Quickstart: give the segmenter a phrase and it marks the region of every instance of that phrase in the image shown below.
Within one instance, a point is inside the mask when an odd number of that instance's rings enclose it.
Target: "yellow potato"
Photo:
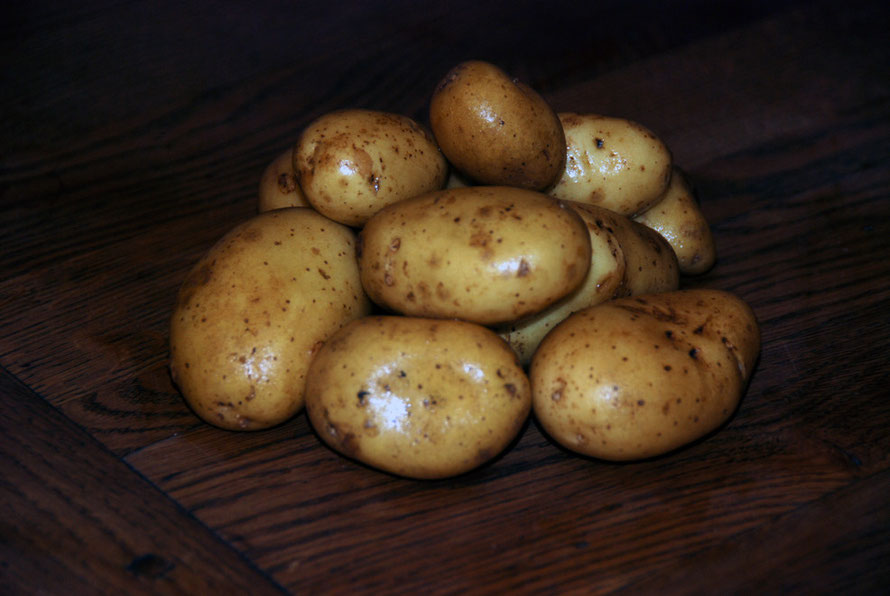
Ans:
[[[660,455],[687,444],[718,428],[730,417],[742,397],[760,349],[760,333],[753,311],[741,299],[727,292],[715,290],[691,290],[618,299],[587,308],[568,317],[544,338],[530,366],[534,413],[548,434],[567,449],[606,460],[632,460]]]
[[[490,63],[479,61],[467,61],[453,68],[437,86],[430,103],[430,124],[436,139],[449,161],[466,175],[482,184],[503,185],[539,190],[549,187],[561,174],[565,158],[565,140],[560,123],[554,111],[538,93]]]
[[[314,208],[331,219],[352,226],[361,226],[374,213],[385,205],[443,187],[448,173],[447,163],[429,132],[413,120],[405,116],[376,111],[353,109],[332,112],[315,120],[302,132],[294,149],[293,162],[300,186]]]
[[[560,113],[559,117],[563,126],[567,147],[564,171],[549,193],[557,198],[599,205],[626,216],[633,216],[643,212],[658,201],[666,189],[671,175],[672,157],[667,147],[654,133],[637,123],[623,119],[592,114]]]
[[[293,166],[292,155],[294,151],[290,148],[282,153],[265,168],[260,180],[258,200],[258,212],[262,213],[270,210],[288,207],[306,207],[310,206],[297,181]]]
[[[371,305],[361,287],[355,257],[355,231],[331,221],[308,208],[284,208],[261,214],[239,225],[220,240],[193,268],[180,289],[170,325],[170,371],[175,382],[196,414],[209,423],[231,430],[252,430],[268,427],[287,420],[303,407],[305,377],[309,361],[328,336],[350,320],[369,313]]]
[[[679,268],[676,256],[668,243],[656,232],[631,220],[619,216],[615,219],[628,224],[609,226],[621,247],[625,262],[623,283],[616,296],[630,296],[634,295],[666,292],[679,288]],[[568,202],[580,211],[589,210],[596,207]]]
[[[530,413],[531,401],[528,379],[508,346],[489,329],[462,321],[387,316],[368,317],[352,322],[334,335],[318,352],[310,368],[306,392],[306,411],[313,427],[324,442],[342,454],[391,473],[414,478],[441,478],[466,472],[494,458],[516,437]]]
[[[712,267],[716,259],[716,248],[709,224],[701,211],[690,187],[681,171],[674,167],[669,187],[663,196],[655,205],[633,219],[656,231],[668,241],[677,256],[681,273],[691,275],[703,273]]]
[[[615,298],[637,294],[668,292],[679,288],[679,275],[676,257],[667,242],[655,232],[625,217],[599,206],[569,202],[564,202],[577,211],[587,226],[592,247],[590,269],[581,286],[563,299],[541,311],[523,319],[501,327],[500,334],[518,354],[523,364],[528,364],[543,337],[560,322],[575,311]]]
[[[433,192],[386,207],[369,220],[360,235],[359,264],[363,286],[374,301],[399,313],[416,316],[458,318],[482,324],[495,324],[513,320],[544,308],[574,290],[584,278],[590,265],[590,241],[586,228],[577,213],[542,193],[517,188],[492,186],[455,188]]]

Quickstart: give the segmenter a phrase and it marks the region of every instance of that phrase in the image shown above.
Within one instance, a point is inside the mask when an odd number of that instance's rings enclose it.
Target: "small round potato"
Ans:
[[[480,61],[468,61],[455,66],[437,86],[430,103],[430,125],[443,152],[451,163],[471,178],[482,184],[515,186],[535,190],[543,190],[555,182],[561,174],[565,158],[565,137],[555,112],[539,94],[492,64]]]
[[[363,285],[374,302],[403,314],[428,317],[458,318],[482,324],[495,324],[510,321],[540,310],[574,290],[584,278],[590,265],[590,242],[586,227],[576,212],[556,200],[537,192],[511,187],[485,186],[441,190],[391,205],[381,210],[369,220],[360,235],[359,265]]]
[[[328,336],[350,320],[368,314],[372,306],[361,288],[355,257],[355,232],[307,208],[283,208],[258,215],[236,227],[211,248],[189,273],[179,292],[170,327],[170,370],[174,381],[195,413],[207,422],[229,430],[256,430],[286,421],[303,407],[305,376],[311,358]]]
[[[625,217],[599,206],[566,201],[583,219],[588,229],[592,248],[590,270],[581,286],[563,299],[541,311],[523,319],[504,326],[500,330],[501,335],[514,348],[523,364],[528,364],[543,337],[560,322],[575,311],[618,297],[640,294],[674,291],[679,288],[679,275],[676,257],[667,242],[655,232]]]
[[[637,123],[623,119],[590,114],[559,113],[568,147],[564,171],[549,193],[557,198],[599,205],[629,217],[641,213],[657,202],[667,188],[671,175],[672,157],[667,147],[654,133]]]
[[[530,413],[531,402],[529,381],[509,347],[491,330],[468,322],[391,316],[373,316],[354,321],[339,331],[319,350],[310,367],[306,393],[306,409],[312,425],[323,441],[340,453],[387,472],[413,478],[444,478],[471,470],[495,457],[516,437]]]
[[[675,167],[667,190],[661,199],[652,207],[633,219],[654,230],[666,239],[677,256],[681,273],[691,275],[704,273],[712,267],[716,259],[716,248],[709,224],[700,209],[691,189],[682,172]]]
[[[290,148],[283,152],[265,168],[260,180],[258,200],[258,212],[262,213],[270,210],[288,207],[309,207],[310,205],[299,185],[293,167],[293,149]]]
[[[332,112],[315,120],[302,132],[294,149],[293,162],[300,186],[314,208],[331,219],[352,226],[361,226],[374,213],[385,205],[443,187],[448,174],[447,163],[430,133],[412,119],[401,115],[368,110],[352,109]]]
[[[567,318],[545,337],[532,361],[530,371],[535,415],[549,435],[564,447],[586,455],[609,460],[633,460],[660,455],[687,444],[720,427],[735,410],[743,394],[760,349],[760,332],[753,312],[741,299],[727,292],[712,290],[690,290],[618,299],[587,308]]]

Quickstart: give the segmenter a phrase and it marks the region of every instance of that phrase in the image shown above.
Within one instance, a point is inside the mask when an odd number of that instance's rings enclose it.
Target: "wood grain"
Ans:
[[[115,2],[95,0],[73,6],[47,1],[0,8],[0,104],[6,117],[0,127],[0,439],[3,498],[11,513],[0,527],[0,592],[203,592],[382,593],[417,590],[439,593],[682,593],[733,592],[880,593],[889,583],[890,402],[885,398],[890,356],[890,45],[886,41],[890,10],[877,0],[754,3],[568,2],[501,1],[409,3],[301,3]],[[303,415],[268,431],[240,434],[208,427],[188,410],[167,372],[167,328],[177,287],[193,263],[225,232],[254,213],[259,174],[313,117],[332,109],[369,106],[425,119],[429,94],[447,69],[467,57],[492,60],[541,91],[558,110],[591,111],[635,119],[660,134],[689,175],[718,242],[716,268],[682,285],[732,290],[751,304],[763,328],[762,354],[740,409],[721,430],[668,456],[631,464],[611,464],[574,455],[554,445],[532,419],[508,451],[489,465],[457,478],[424,483],[390,476],[342,458],[321,444]]]
[[[280,588],[159,491],[103,448],[100,444],[6,372],[0,368],[0,417],[3,421],[3,432],[0,436],[0,461],[4,462],[0,490],[6,513],[0,525],[0,589],[4,594],[23,593],[116,593],[139,594],[176,593],[187,594],[240,591],[246,593],[281,594]]]

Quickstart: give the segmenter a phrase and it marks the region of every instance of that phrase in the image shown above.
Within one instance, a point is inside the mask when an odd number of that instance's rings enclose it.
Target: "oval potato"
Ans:
[[[430,124],[434,135],[448,160],[469,177],[482,184],[513,186],[535,190],[543,190],[555,182],[562,172],[565,158],[565,137],[555,112],[537,92],[507,74],[495,65],[481,61],[468,61],[455,66],[437,86],[430,103]]]
[[[659,233],[671,246],[677,257],[681,273],[692,275],[704,273],[714,265],[716,258],[716,248],[709,224],[700,209],[692,191],[683,173],[675,167],[667,190],[661,199],[653,206],[633,219],[638,222]]]
[[[573,210],[538,192],[509,187],[464,187],[438,191],[391,205],[381,210],[369,220],[360,235],[359,264],[363,286],[375,302],[402,314],[427,317],[458,318],[482,324],[495,324],[513,320],[542,309],[574,290],[582,281],[590,265],[590,240],[583,221]]]
[[[258,215],[231,230],[198,261],[181,286],[170,324],[170,372],[186,401],[199,417],[214,425],[231,430],[251,430],[265,428],[287,420],[303,407],[305,378],[310,359],[328,336],[350,320],[369,313],[371,305],[362,289],[355,260],[355,232],[307,208],[285,208]]]
[[[633,460],[660,455],[687,444],[716,429],[728,419],[740,401],[760,349],[760,332],[753,312],[745,302],[730,293],[716,290],[692,290],[617,299],[579,311],[562,322],[542,342],[530,366],[534,413],[549,435],[566,448],[586,455],[609,460]]]
[[[306,392],[306,406],[309,419],[321,439],[339,453],[391,473],[414,478],[441,478],[466,472],[494,458],[516,437],[530,413],[531,402],[529,381],[509,347],[491,330],[468,322],[391,316],[373,316],[354,321],[335,334],[318,352],[310,368]]]
[[[443,187],[448,173],[447,163],[430,133],[412,119],[401,115],[369,110],[351,109],[331,112],[315,120],[302,132],[294,149],[293,162],[300,186],[314,208],[331,219],[352,226],[362,226],[373,213],[385,205]]]
[[[679,286],[679,266],[676,256],[667,241],[656,232],[631,220],[618,215],[615,219],[616,225],[610,225],[610,230],[615,236],[622,249],[622,255],[625,261],[624,277],[616,297],[665,292],[676,290]],[[589,210],[596,206],[570,203],[579,211]],[[607,221],[604,217],[599,219]]]
[[[293,149],[289,148],[277,156],[264,170],[260,180],[258,199],[258,212],[262,213],[270,210],[288,207],[309,207],[310,204],[299,186],[293,166]]]
[[[668,186],[672,169],[672,157],[667,147],[653,132],[633,121],[593,114],[567,113],[559,113],[566,140],[567,150],[564,171],[548,194],[561,199],[599,205],[629,217],[643,212],[659,200]]]
[[[528,364],[544,336],[561,321],[574,312],[614,298],[638,294],[669,292],[679,288],[679,275],[676,257],[667,241],[651,230],[625,217],[599,206],[566,201],[583,219],[588,230],[592,247],[590,269],[580,287],[564,298],[544,310],[502,327],[499,332],[517,353],[523,364]]]

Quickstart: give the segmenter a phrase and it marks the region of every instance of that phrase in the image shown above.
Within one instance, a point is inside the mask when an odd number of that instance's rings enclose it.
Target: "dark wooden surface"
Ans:
[[[6,3],[0,11],[0,454],[3,521],[0,525],[0,593],[222,593],[387,591],[589,593],[837,592],[878,594],[890,586],[890,92],[890,11],[879,1],[670,3],[479,2],[417,3],[159,2]],[[731,290],[751,303],[763,327],[763,352],[740,410],[719,432],[663,458],[621,465],[577,457],[551,444],[532,419],[513,448],[491,464],[459,478],[425,483],[392,477],[341,459],[317,440],[303,415],[271,430],[241,435],[203,425],[185,406],[166,372],[168,319],[178,285],[197,258],[227,230],[254,213],[260,172],[313,117],[335,108],[364,107],[403,113],[424,121],[432,87],[451,66],[469,57],[493,61],[541,91],[556,108],[634,118],[660,134],[690,177],[717,239],[719,261],[711,272],[682,284]]]

